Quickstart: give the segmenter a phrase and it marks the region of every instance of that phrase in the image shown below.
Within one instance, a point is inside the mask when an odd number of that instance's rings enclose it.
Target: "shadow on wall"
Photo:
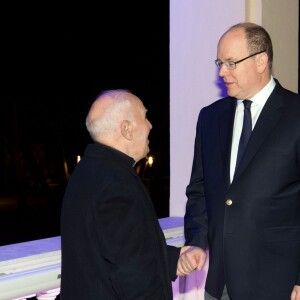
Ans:
[[[218,95],[222,98],[226,97],[228,96],[226,87],[222,78],[218,74],[218,68],[217,70],[216,79],[215,83],[216,85],[219,90],[219,94]]]

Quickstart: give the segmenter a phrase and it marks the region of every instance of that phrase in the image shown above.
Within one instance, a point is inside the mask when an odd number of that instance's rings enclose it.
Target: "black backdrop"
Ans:
[[[140,162],[143,178],[150,192],[159,218],[168,216],[169,203],[169,1],[136,2],[122,1],[117,2],[86,4],[81,3],[66,5],[51,3],[32,4],[28,3],[7,5],[2,11],[1,58],[2,87],[0,91],[1,102],[0,119],[0,208],[3,216],[0,223],[8,228],[6,236],[2,237],[1,244],[16,242],[59,234],[59,215],[60,203],[65,186],[66,168],[70,175],[76,165],[76,155],[82,155],[87,143],[91,141],[85,129],[85,117],[91,102],[101,90],[119,88],[128,89],[141,98],[148,110],[148,116],[153,125],[150,137],[151,154],[155,157],[153,168],[143,169],[144,161]],[[40,222],[41,209],[45,209],[52,229],[47,228],[47,218],[43,219],[44,224],[38,229],[36,225]],[[23,225],[34,221],[34,225]]]
[[[169,1],[137,2],[133,1],[105,2],[101,1],[93,4],[85,3],[58,4],[54,2],[37,4],[23,3],[6,3],[1,9],[1,38],[0,142],[0,225],[3,230],[0,239],[0,245],[55,235],[59,234],[59,215],[60,203],[65,185],[65,171],[63,163],[66,162],[70,175],[76,164],[76,156],[82,154],[86,145],[90,140],[84,125],[85,117],[90,103],[99,92],[105,89],[118,88],[128,89],[140,97],[149,111],[148,116],[153,125],[150,137],[150,149],[155,158],[154,168],[142,172],[143,178],[151,193],[158,217],[167,217],[169,210]]]

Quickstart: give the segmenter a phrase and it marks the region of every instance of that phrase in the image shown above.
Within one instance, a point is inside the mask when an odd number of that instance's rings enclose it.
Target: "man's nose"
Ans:
[[[222,64],[219,70],[219,76],[221,77],[225,77],[223,76],[228,75],[229,71],[227,67],[223,64]]]

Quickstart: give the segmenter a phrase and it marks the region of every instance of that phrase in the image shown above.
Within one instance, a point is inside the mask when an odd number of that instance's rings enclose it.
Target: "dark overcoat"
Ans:
[[[118,299],[127,300],[132,299],[169,300],[173,299],[171,281],[176,279],[177,262],[180,249],[175,247],[167,246],[152,203],[147,190],[133,167],[135,160],[116,150],[98,143],[88,145],[82,160],[79,163],[71,177],[64,196],[61,217],[62,264],[61,295],[61,300],[107,300]]]

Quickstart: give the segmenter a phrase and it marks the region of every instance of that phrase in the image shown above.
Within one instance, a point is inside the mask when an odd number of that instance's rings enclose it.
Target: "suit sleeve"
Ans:
[[[190,245],[199,247],[206,250],[207,244],[207,233],[208,231],[207,218],[205,196],[204,189],[203,166],[201,151],[201,118],[203,114],[203,110],[201,110],[198,120],[195,140],[194,151],[194,155],[191,176],[189,184],[186,189],[187,202],[186,207],[186,212],[184,217],[184,221],[185,235],[186,245]]]

